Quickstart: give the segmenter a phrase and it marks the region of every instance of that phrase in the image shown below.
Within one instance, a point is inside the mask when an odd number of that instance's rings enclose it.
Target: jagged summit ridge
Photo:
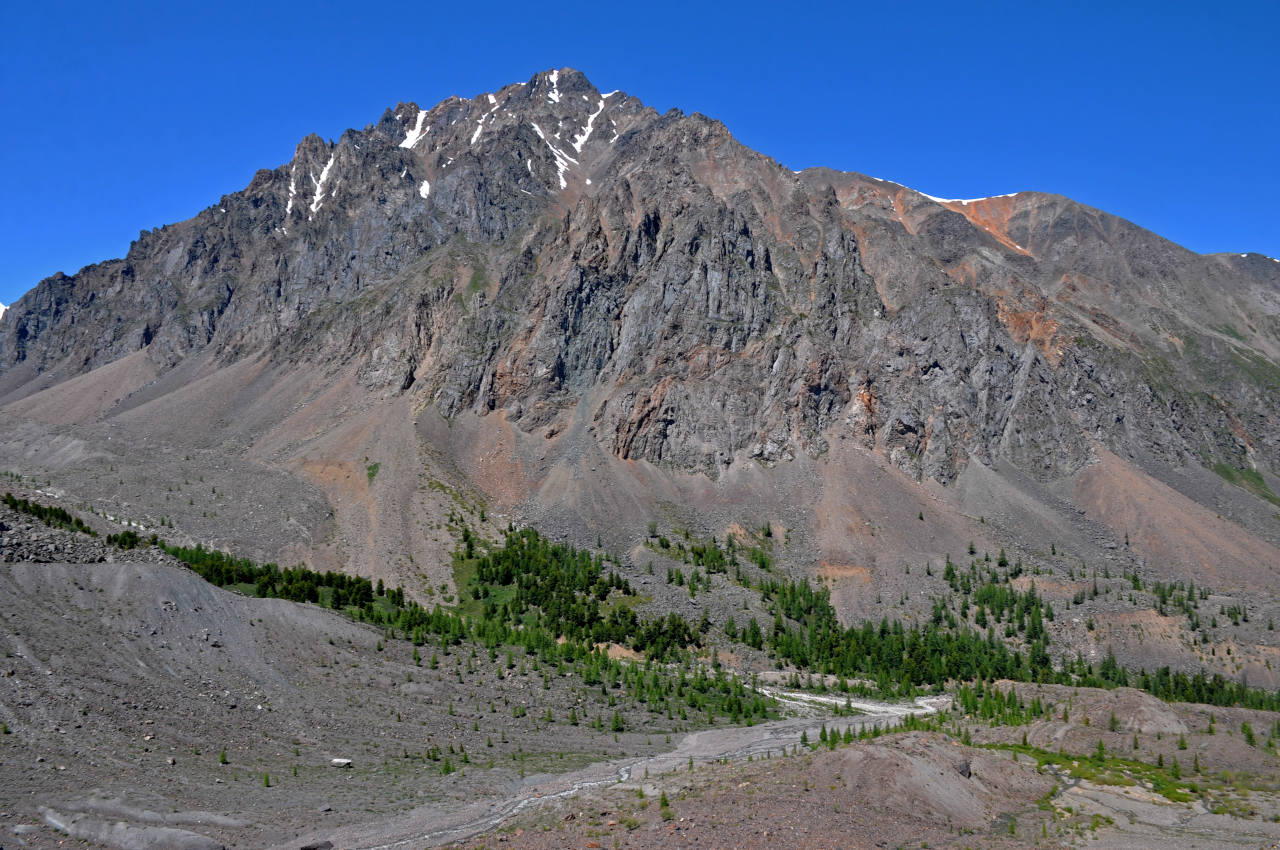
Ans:
[[[281,232],[305,219],[309,223],[339,191],[348,173],[358,172],[371,146],[379,155],[392,155],[400,167],[387,188],[413,187],[421,201],[430,202],[432,191],[460,161],[484,156],[486,150],[500,147],[522,160],[525,176],[516,175],[516,190],[538,197],[573,187],[576,192],[592,183],[591,173],[611,146],[640,119],[654,116],[637,101],[618,91],[601,94],[581,73],[568,68],[539,73],[526,83],[517,83],[469,99],[453,96],[428,109],[409,101],[386,111],[378,123],[361,131],[349,131],[334,145],[312,135],[302,142],[284,174],[278,168],[270,178],[284,202]]]

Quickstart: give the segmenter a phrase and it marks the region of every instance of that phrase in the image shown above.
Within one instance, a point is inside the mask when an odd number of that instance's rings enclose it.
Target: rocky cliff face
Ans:
[[[1198,256],[1121,220],[1057,196],[1034,193],[970,201],[936,200],[890,182],[817,168],[796,174],[739,144],[721,124],[700,115],[659,114],[622,93],[601,94],[578,72],[560,69],[470,100],[452,98],[428,110],[404,103],[335,142],[304,138],[291,162],[267,172],[188,221],[141,234],[126,257],[44,280],[0,317],[0,392],[6,402],[142,350],[159,375],[198,354],[224,364],[254,358],[354,367],[365,390],[379,396],[406,394],[446,415],[499,413],[522,433],[551,435],[584,418],[597,445],[617,458],[718,477],[736,463],[823,456],[836,436],[875,450],[913,478],[949,483],[971,462],[1007,461],[1038,480],[1060,479],[1081,469],[1101,446],[1123,457],[1261,470],[1270,477],[1280,466],[1280,265],[1260,255]]]

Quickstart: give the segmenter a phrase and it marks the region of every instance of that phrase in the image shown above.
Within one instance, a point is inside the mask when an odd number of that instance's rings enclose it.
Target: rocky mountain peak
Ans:
[[[1278,357],[1275,263],[1245,257],[1203,258],[1127,222],[1059,196],[1027,192],[976,199],[935,199],[889,181],[823,169],[793,172],[738,143],[722,125],[700,114],[658,113],[622,92],[601,93],[577,70],[556,69],[472,98],[451,97],[429,108],[405,102],[333,143],[312,134],[300,142],[293,157],[189,220],[142,235],[125,258],[42,282],[0,321],[0,395],[29,393],[35,376],[78,374],[139,351],[162,372],[200,354],[223,364],[257,356],[351,368],[368,392],[411,393],[446,416],[498,413],[522,432],[558,433],[577,423],[614,456],[717,475],[745,460],[768,464],[805,454],[817,458],[842,439],[882,452],[909,475],[951,482],[968,463],[1006,458],[1040,478],[1080,469],[1100,439],[1122,454],[1143,450],[1183,461],[1208,457],[1237,468],[1280,452],[1270,367],[1257,366],[1224,386],[1221,363]],[[1177,417],[1167,411],[1165,368],[1183,375]],[[1114,421],[1144,424],[1117,431]]]
[[[623,134],[657,115],[620,91],[601,94],[580,72],[570,69],[543,71],[527,81],[468,98],[453,96],[428,109],[413,103],[399,103],[364,131],[349,131],[333,146],[314,135],[302,140],[292,161],[281,170],[277,194],[285,209],[282,225],[312,222],[345,181],[368,178],[367,165],[372,159],[394,173],[382,190],[410,189],[429,205],[434,187],[452,197],[450,174],[471,175],[479,161],[490,160],[499,152],[506,162],[499,166],[515,184],[514,190],[534,197],[570,190],[575,193],[592,184],[592,173]],[[509,167],[513,162],[523,166],[524,175]]]

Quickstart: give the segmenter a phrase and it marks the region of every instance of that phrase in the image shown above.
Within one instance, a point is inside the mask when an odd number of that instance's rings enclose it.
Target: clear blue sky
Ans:
[[[0,174],[0,302],[10,303],[47,274],[122,255],[139,230],[183,219],[249,182],[254,170],[287,162],[298,140],[312,131],[335,139],[346,127],[363,127],[401,99],[430,106],[452,93],[470,97],[551,67],[576,66],[602,90],[623,89],[657,108],[702,112],[723,121],[740,140],[796,169],[821,164],[891,179],[941,197],[975,197],[1027,189],[1056,192],[1124,216],[1195,250],[1280,252],[1280,5],[1275,2],[1054,3],[852,2],[815,4],[591,3],[278,3],[9,3],[0,40]]]

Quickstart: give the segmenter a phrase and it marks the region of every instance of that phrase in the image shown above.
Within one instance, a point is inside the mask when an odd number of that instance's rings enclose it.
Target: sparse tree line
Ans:
[[[531,529],[509,530],[504,544],[478,556],[475,536],[466,528],[455,560],[473,573],[467,587],[458,589],[481,607],[478,615],[436,606],[429,610],[405,596],[403,588],[388,589],[357,576],[259,564],[215,550],[158,545],[212,583],[249,589],[256,595],[324,604],[410,640],[417,647],[437,641],[445,653],[467,642],[483,645],[495,656],[499,647],[521,647],[544,674],[546,688],[552,675],[577,674],[587,685],[600,687],[612,706],[620,693],[623,699],[669,719],[684,721],[704,715],[708,723],[724,717],[736,723],[769,717],[775,704],[717,666],[711,673],[693,660],[691,650],[701,645],[701,634],[675,613],[655,619],[639,618],[629,605],[618,604],[635,594],[623,577],[604,570],[604,558],[561,544],[551,544]],[[648,660],[638,664],[610,658],[601,644],[616,643],[645,653]],[[615,732],[623,722],[620,716],[608,724]],[[679,662],[675,670],[661,661]]]
[[[1219,674],[1173,672],[1167,665],[1154,672],[1125,670],[1110,652],[1100,664],[1087,663],[1078,655],[1055,666],[1049,654],[1050,639],[1042,624],[1053,610],[1036,596],[1034,585],[1024,593],[998,587],[1008,576],[989,577],[982,585],[970,586],[973,601],[991,606],[997,623],[1003,617],[1016,624],[1006,635],[1021,633],[1027,641],[1024,650],[996,638],[996,628],[987,628],[985,636],[966,623],[936,616],[923,626],[905,627],[898,621],[841,628],[826,588],[813,589],[807,582],[763,582],[761,589],[776,615],[769,642],[776,655],[800,668],[828,674],[874,680],[885,695],[911,696],[923,685],[940,686],[949,681],[986,682],[998,679],[1106,688],[1126,686],[1144,690],[1166,701],[1194,702],[1222,706],[1236,705],[1263,710],[1280,710],[1280,694],[1231,681]]]
[[[152,537],[152,542],[189,567],[207,581],[220,587],[251,585],[255,596],[280,598],[293,601],[319,603],[338,610],[355,609],[363,612],[375,610],[375,600],[392,609],[405,605],[403,589],[387,590],[379,580],[377,592],[368,578],[329,571],[322,573],[301,567],[281,568],[275,563],[257,564],[246,558],[238,558],[218,550],[205,549],[199,544],[192,548],[170,545]]]
[[[503,543],[475,559],[470,596],[483,603],[483,619],[527,629],[545,630],[556,638],[588,644],[618,644],[643,653],[656,661],[666,661],[702,644],[703,629],[695,628],[674,612],[658,618],[640,618],[630,603],[636,594],[627,580],[614,572],[605,572],[603,558],[564,544],[549,543],[532,529],[508,530]],[[465,531],[464,550],[454,557],[465,562],[470,531]]]
[[[645,546],[650,550],[682,563],[704,569],[701,577],[695,568],[687,585],[684,574],[679,568],[668,570],[668,583],[689,587],[691,595],[696,595],[700,580],[703,587],[710,587],[710,575],[729,573],[731,567],[739,584],[749,585],[738,556],[740,552],[744,553],[748,562],[767,572],[773,568],[773,559],[769,553],[772,543],[772,529],[767,525],[752,534],[746,545],[740,544],[734,536],[727,537],[723,548],[715,538],[695,540],[686,529],[675,533],[677,539],[673,541],[657,532],[656,523],[651,523]]]
[[[490,648],[515,645],[561,674],[570,668],[591,685],[620,688],[652,711],[688,719],[687,708],[737,719],[767,717],[772,703],[714,665],[714,675],[693,661],[712,623],[705,618],[695,627],[675,613],[645,619],[633,609],[635,593],[627,579],[607,569],[607,558],[543,539],[535,530],[509,528],[502,542],[479,551],[475,535],[464,525],[454,569],[470,577],[458,591],[476,610],[425,608],[396,588],[390,589],[359,576],[257,563],[216,550],[170,545],[153,534],[144,542],[158,546],[216,586],[236,586],[257,595],[325,605],[409,638],[418,647],[433,639],[447,648],[470,640]],[[1053,620],[1053,609],[1034,592],[1009,588],[1012,571],[983,570],[975,560],[964,573],[947,560],[943,578],[961,596],[958,620],[945,600],[937,600],[929,623],[908,628],[899,621],[841,627],[825,587],[767,577],[753,585],[744,575],[741,582],[758,590],[774,623],[766,630],[752,617],[743,629],[730,620],[723,628],[728,639],[764,651],[800,670],[874,682],[882,696],[907,696],[951,682],[988,682],[998,679],[1095,687],[1131,686],[1167,700],[1280,711],[1280,695],[1233,682],[1219,674],[1127,671],[1110,655],[1096,666],[1078,657],[1053,665],[1044,620]],[[37,504],[5,494],[5,505],[55,526],[88,534],[96,534],[65,509]],[[702,543],[696,561],[709,570],[738,565],[732,543],[722,562]],[[613,643],[645,654],[647,661],[638,665],[609,658],[602,646]],[[976,624],[1007,622],[1005,637],[1021,637],[1024,648],[999,639],[993,625],[982,632],[968,624],[971,604]],[[143,544],[143,538],[128,530],[108,536],[107,542],[125,550]],[[1191,602],[1198,594],[1188,588],[1180,594],[1158,593],[1164,600]],[[663,661],[679,664],[676,674]]]
[[[30,501],[24,498],[17,498],[10,492],[6,492],[4,499],[4,504],[11,509],[34,517],[49,526],[86,534],[96,538],[98,533],[84,523],[80,518],[74,516],[61,507],[44,505]]]

